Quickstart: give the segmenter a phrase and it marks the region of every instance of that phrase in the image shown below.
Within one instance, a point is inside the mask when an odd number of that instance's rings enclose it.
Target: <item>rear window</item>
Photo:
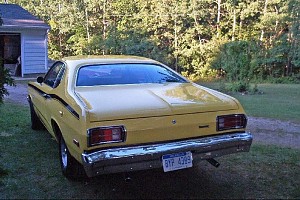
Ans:
[[[187,81],[181,77],[175,72],[169,69],[159,65],[151,64],[102,64],[100,65],[90,65],[82,67],[78,70],[76,86],[85,86],[108,85],[136,84],[153,83],[179,82],[182,83]]]

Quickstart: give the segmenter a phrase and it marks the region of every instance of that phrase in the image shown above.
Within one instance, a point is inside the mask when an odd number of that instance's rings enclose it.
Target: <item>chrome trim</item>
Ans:
[[[68,156],[68,152],[67,147],[64,141],[62,140],[64,139],[62,139],[60,147],[60,151],[61,161],[63,168],[66,169],[68,164],[68,158],[69,160]]]
[[[191,151],[193,155],[193,164],[199,161],[224,155],[240,152],[249,152],[253,137],[250,133],[231,133],[233,134],[219,135],[181,141],[177,141],[159,144],[151,144],[138,146],[134,146],[101,150],[91,153],[83,153],[82,156],[83,165],[88,176],[90,177],[102,174],[112,173],[141,170],[153,168],[162,168],[161,157],[166,154],[182,152]]]

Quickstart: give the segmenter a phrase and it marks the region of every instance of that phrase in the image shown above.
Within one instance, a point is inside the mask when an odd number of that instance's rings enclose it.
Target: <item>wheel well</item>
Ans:
[[[55,135],[56,140],[59,141],[59,139],[62,135],[59,127],[55,121],[53,120],[51,120],[51,124]]]
[[[32,106],[33,108],[33,102],[32,104],[31,96],[29,94],[27,97],[27,100],[29,104],[29,106]]]

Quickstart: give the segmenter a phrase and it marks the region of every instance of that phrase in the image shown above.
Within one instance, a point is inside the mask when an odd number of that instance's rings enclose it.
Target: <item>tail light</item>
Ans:
[[[107,127],[99,127],[91,129],[88,130],[88,145],[90,146],[94,146],[100,144],[113,143],[124,142],[126,137],[126,130],[124,126],[109,126]]]
[[[217,119],[217,131],[221,131],[233,129],[241,129],[246,128],[247,123],[247,119],[245,115],[243,114],[235,114],[233,115],[228,115],[218,116]]]

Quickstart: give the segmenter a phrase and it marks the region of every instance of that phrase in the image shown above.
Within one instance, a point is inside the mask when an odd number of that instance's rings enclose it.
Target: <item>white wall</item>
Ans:
[[[22,66],[22,77],[24,74],[41,73],[45,73],[47,69],[48,56],[47,47],[47,34],[45,30],[33,30],[35,29],[28,31],[22,31],[21,34],[21,46],[22,58],[21,56],[22,62],[21,60]]]

